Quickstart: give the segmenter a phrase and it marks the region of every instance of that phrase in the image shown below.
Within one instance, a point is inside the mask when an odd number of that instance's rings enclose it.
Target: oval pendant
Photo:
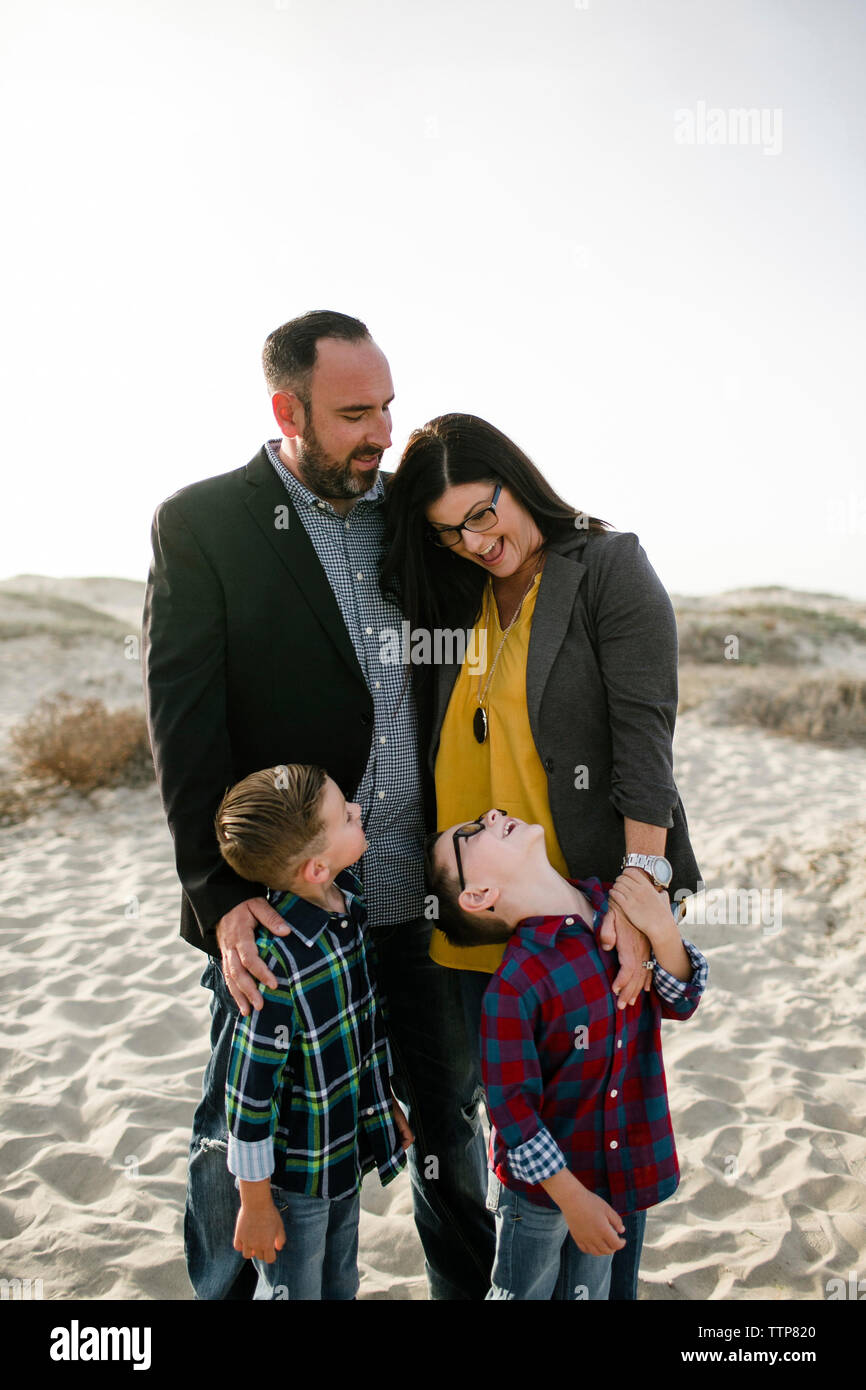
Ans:
[[[488,729],[488,724],[486,712],[480,704],[473,715],[473,729],[476,740],[479,744],[483,744],[486,740]]]

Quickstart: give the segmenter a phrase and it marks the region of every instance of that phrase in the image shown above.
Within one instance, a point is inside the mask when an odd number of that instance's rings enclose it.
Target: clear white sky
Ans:
[[[275,431],[260,369],[261,343],[272,327],[309,308],[333,307],[362,317],[390,359],[396,387],[393,468],[411,427],[445,410],[472,410],[514,436],[569,501],[638,534],[667,587],[688,594],[770,582],[866,597],[866,471],[864,467],[864,93],[866,6],[852,0],[499,0],[83,0],[5,0],[0,23],[3,217],[2,454],[6,484],[0,572],[146,577],[151,513],[162,498],[191,481],[243,465]],[[716,118],[717,143],[680,143],[677,113],[763,110],[767,134],[747,144]]]

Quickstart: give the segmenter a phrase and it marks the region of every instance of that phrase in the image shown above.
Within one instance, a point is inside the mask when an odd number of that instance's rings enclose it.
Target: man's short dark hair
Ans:
[[[443,933],[450,944],[459,947],[486,945],[507,941],[511,934],[509,927],[498,918],[488,912],[468,913],[459,906],[458,900],[460,889],[456,874],[452,876],[441,863],[437,864],[434,859],[435,845],[441,837],[441,832],[435,832],[427,836],[425,843],[425,875],[429,893],[435,897],[437,905],[436,925]]]
[[[297,395],[307,409],[310,402],[310,381],[317,357],[317,342],[323,338],[334,338],[352,342],[370,340],[370,335],[366,325],[359,320],[335,311],[311,311],[289,321],[272,332],[266,340],[263,351],[263,369],[270,394],[283,389]]]

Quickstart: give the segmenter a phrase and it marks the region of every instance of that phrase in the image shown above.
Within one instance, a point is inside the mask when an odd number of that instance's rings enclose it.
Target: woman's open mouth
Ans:
[[[489,565],[498,563],[502,556],[504,547],[504,537],[499,537],[494,541],[488,547],[476,553],[478,557],[484,564]]]

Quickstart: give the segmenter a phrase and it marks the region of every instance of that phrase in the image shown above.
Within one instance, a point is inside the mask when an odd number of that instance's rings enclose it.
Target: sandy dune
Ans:
[[[711,990],[691,1023],[665,1025],[666,1060],[683,1179],[677,1194],[650,1214],[642,1272],[643,1299],[823,1299],[828,1281],[866,1263],[866,1100],[861,1003],[866,953],[863,904],[866,887],[866,750],[821,748],[751,729],[710,725],[696,708],[680,717],[675,748],[677,776],[709,894],[691,904],[685,930],[711,960]],[[44,1298],[190,1298],[182,1256],[182,1215],[188,1133],[207,1053],[207,996],[198,983],[204,958],[176,938],[178,895],[171,846],[155,787],[63,796],[30,820],[4,828],[0,915],[5,1027],[0,1052],[0,1233],[4,1242],[0,1278],[41,1280]],[[125,654],[124,637],[136,633],[141,589],[122,580],[44,581],[32,576],[0,584],[0,623],[7,624],[2,685],[4,731],[43,693],[97,694],[112,706],[141,698],[137,663]],[[361,1236],[362,1298],[425,1299],[422,1253],[413,1228],[408,1177],[382,1190],[373,1178],[364,1187]],[[746,922],[728,889],[764,892],[765,919]],[[71,634],[56,596],[92,612],[94,630]],[[42,614],[43,631],[29,636],[9,635],[25,613]]]

